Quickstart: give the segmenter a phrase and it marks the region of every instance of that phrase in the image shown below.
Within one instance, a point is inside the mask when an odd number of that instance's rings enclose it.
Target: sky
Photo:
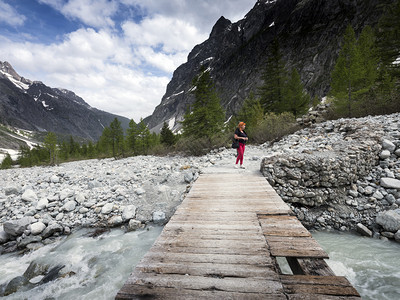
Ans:
[[[187,57],[194,46],[201,43],[207,39],[214,24],[222,16],[234,22],[243,18],[255,4],[257,0],[58,0],[0,0],[0,61],[8,61],[19,75],[31,80],[40,81],[53,88],[63,88],[73,91],[90,105],[102,110],[129,118],[137,122],[151,114],[160,102],[175,69],[187,61]]]

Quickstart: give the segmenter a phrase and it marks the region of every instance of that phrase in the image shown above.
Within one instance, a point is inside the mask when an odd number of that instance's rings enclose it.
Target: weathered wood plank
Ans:
[[[234,292],[225,292],[214,289],[210,290],[198,290],[182,289],[172,288],[156,287],[134,286],[134,289],[128,290],[122,289],[118,294],[116,298],[117,300],[130,299],[142,299],[165,300],[214,300],[229,299],[252,300],[263,300],[267,299],[272,300],[287,300],[286,296],[282,294],[248,293]]]
[[[152,272],[160,274],[175,274],[186,275],[186,274],[198,276],[217,277],[227,277],[246,278],[251,277],[270,278],[273,280],[279,280],[279,277],[273,265],[269,268],[262,266],[255,265],[235,264],[200,263],[191,263],[187,262],[183,264],[171,262],[172,263],[147,261],[139,264],[135,267],[139,270],[147,273]]]
[[[272,256],[285,257],[305,257],[324,258],[328,258],[328,255],[314,239],[309,237],[285,237],[269,236],[265,236],[270,249]]]
[[[264,279],[265,278],[235,278],[229,277],[225,278],[221,278],[198,276],[194,276],[170,274],[164,274],[160,276],[154,273],[143,273],[136,271],[130,275],[131,276],[127,283],[128,287],[130,285],[151,286],[182,289],[205,290],[216,290],[230,292],[239,292],[272,294],[283,293],[283,288],[280,281]]]
[[[282,275],[281,277],[282,283],[284,287],[285,292],[289,294],[320,294],[324,295],[347,296],[359,296],[359,293],[357,291],[349,282],[345,277],[337,276],[319,276],[297,275]]]
[[[269,236],[274,236],[311,237],[311,235],[308,231],[295,216],[290,216],[286,215],[276,216],[277,215],[272,216],[260,215],[259,218],[259,222],[263,230],[264,235]]]
[[[177,253],[169,251],[167,252],[159,251],[149,251],[143,258],[144,261],[173,262],[178,262],[182,263],[189,262],[209,263],[230,264],[236,264],[257,265],[269,267],[273,264],[273,260],[268,256],[262,254],[256,255],[230,254],[221,254],[217,253],[213,254],[205,253]]]
[[[334,276],[335,274],[323,259],[313,258],[301,258],[287,257],[287,260],[294,274],[299,275],[308,275],[329,276]]]

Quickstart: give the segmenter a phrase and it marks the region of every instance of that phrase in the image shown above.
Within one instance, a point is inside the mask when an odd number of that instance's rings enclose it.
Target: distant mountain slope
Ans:
[[[352,24],[358,34],[364,26],[376,24],[382,13],[382,6],[393,1],[389,0],[384,1],[372,0],[363,1],[359,0],[259,0],[245,18],[235,23],[221,17],[214,26],[208,40],[197,46],[190,52],[187,62],[176,69],[161,102],[155,109],[152,115],[145,119],[151,129],[157,131],[166,120],[175,130],[181,126],[177,121],[181,121],[188,105],[194,101],[193,96],[190,92],[192,80],[202,65],[209,69],[221,98],[222,104],[226,111],[226,119],[239,110],[244,100],[251,91],[256,91],[262,82],[260,78],[274,39],[278,40],[287,68],[296,67],[300,74],[303,82],[311,95],[325,96],[329,89],[330,74],[338,55],[343,34],[348,24]]]
[[[129,123],[129,119],[99,110],[90,106],[81,98],[74,93],[64,89],[50,88],[41,82],[28,80],[18,75],[9,63],[0,61],[0,124],[7,125],[23,129],[35,131],[52,131],[58,133],[81,137],[90,140],[96,140],[100,137],[105,126],[109,125],[116,116],[120,120],[123,128],[127,128]]]

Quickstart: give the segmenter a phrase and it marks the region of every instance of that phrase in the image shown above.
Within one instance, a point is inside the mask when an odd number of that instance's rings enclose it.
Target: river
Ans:
[[[3,298],[16,300],[27,299],[31,300],[56,299],[113,299],[128,277],[134,265],[138,263],[154,242],[161,232],[162,227],[150,227],[146,230],[125,233],[121,230],[113,230],[95,238],[88,236],[89,229],[79,230],[56,244],[48,245],[28,254],[21,256],[14,254],[0,255],[0,284],[4,284],[15,277],[23,274],[32,261],[53,266],[60,264],[65,265],[63,272],[68,271],[70,275],[36,287],[24,292],[17,292]],[[395,300],[400,299],[400,244],[362,237],[348,233],[328,232],[313,232],[313,236],[328,253],[330,258],[327,262],[336,275],[346,276],[359,292],[363,299],[388,299]]]

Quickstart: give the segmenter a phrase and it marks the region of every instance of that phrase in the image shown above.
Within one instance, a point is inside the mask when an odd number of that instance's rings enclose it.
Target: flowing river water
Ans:
[[[113,230],[95,238],[87,236],[90,230],[84,229],[78,231],[61,241],[24,255],[10,254],[0,256],[0,285],[8,282],[12,279],[23,274],[32,261],[53,266],[61,264],[65,266],[61,273],[69,273],[69,275],[36,287],[24,292],[20,291],[3,298],[16,300],[27,299],[31,300],[56,299],[113,299],[128,277],[133,268],[148,250],[162,231],[162,227],[150,227],[146,230],[125,233],[121,230]],[[328,253],[330,258],[327,262],[336,275],[346,276],[359,292],[363,299],[400,299],[400,244],[392,242],[366,238],[348,233],[326,232],[313,232],[313,236]],[[41,279],[35,277],[33,281]]]

